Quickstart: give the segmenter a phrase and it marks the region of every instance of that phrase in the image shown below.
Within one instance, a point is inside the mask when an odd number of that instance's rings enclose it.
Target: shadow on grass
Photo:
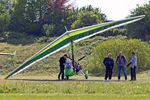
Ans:
[[[63,80],[59,80],[55,79],[56,80],[42,79],[9,79],[7,80],[21,81],[26,81],[30,82],[28,81],[33,82],[104,82],[104,81],[104,80],[99,79],[89,80],[88,79],[86,80],[73,79],[65,80],[67,79]],[[119,80],[121,81],[115,80],[111,80],[113,81],[105,81],[105,82],[127,82],[124,80]]]

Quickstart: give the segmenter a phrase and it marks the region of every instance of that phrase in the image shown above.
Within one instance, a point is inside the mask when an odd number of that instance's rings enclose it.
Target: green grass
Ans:
[[[149,100],[150,95],[149,97],[149,95],[129,95],[123,96],[113,95],[109,94],[111,95],[97,94],[77,94],[73,95],[75,94],[71,95],[65,94],[66,95],[62,94],[4,94],[6,95],[2,94],[0,96],[1,97],[0,100]]]
[[[109,83],[103,82],[70,82],[64,83],[66,82],[54,83],[49,83],[35,82],[23,83],[17,82],[19,83],[12,83],[8,84],[4,87],[3,87],[6,93],[1,93],[0,96],[0,100],[44,100],[92,100],[90,99],[95,100],[149,100],[150,96],[150,83],[129,82],[107,82]],[[4,85],[3,83],[1,86]]]
[[[107,94],[107,95],[111,94],[118,95],[116,94],[123,95],[128,95],[141,94],[146,95],[150,94],[150,83],[146,83],[132,82],[117,82],[119,83],[114,82],[110,83],[106,83],[102,82],[103,83],[95,82],[85,82],[87,83],[81,82],[71,82],[65,83],[67,82],[55,83],[44,83],[38,82],[40,83],[35,82],[37,83],[7,83],[1,84],[0,92],[3,93],[30,93],[30,94],[34,93],[38,94],[39,93],[48,93],[52,94],[56,93],[65,94]]]
[[[31,93],[29,94],[36,93],[48,93],[52,94],[56,93],[65,94],[107,94],[107,95],[111,94],[118,95],[116,94],[123,95],[128,95],[141,94],[146,95],[150,93],[150,83],[131,82],[107,82],[109,83],[103,82],[96,82],[92,81],[86,82],[58,82],[48,83],[50,82],[43,83],[39,81],[40,82],[34,82],[24,83],[20,82],[14,83],[1,83],[0,89],[0,93]]]
[[[121,77],[122,81],[118,82],[117,77],[113,77],[112,81],[110,82],[105,82],[103,81],[103,77],[97,77],[89,76],[89,79],[85,81],[84,77],[80,76],[73,76],[70,81],[57,81],[57,76],[53,77],[54,76],[16,76],[14,77],[10,80],[3,80],[4,76],[0,76],[0,100],[51,100],[100,100],[149,100],[150,96],[150,71],[144,71],[146,72],[139,73],[137,76],[138,81],[132,81],[134,82],[128,81],[124,81],[124,77]],[[129,75],[127,79],[130,79]]]

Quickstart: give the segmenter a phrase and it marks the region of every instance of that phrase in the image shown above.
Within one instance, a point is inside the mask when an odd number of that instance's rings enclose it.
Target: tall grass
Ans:
[[[70,95],[66,94],[68,95],[60,94],[7,94],[3,95],[4,94],[0,95],[0,100],[149,100],[150,95],[149,97],[149,95],[120,95],[120,96],[118,95],[114,95],[110,94],[111,95],[97,94],[78,94],[72,95],[68,94]]]
[[[109,83],[101,82],[103,83],[95,82],[85,82],[87,83],[81,82],[67,82],[50,83],[32,82],[27,82],[29,83],[23,82],[9,83],[5,82],[7,83],[1,83],[0,88],[0,93],[20,93],[27,94],[25,93],[34,94],[42,93],[59,94],[105,94],[110,95],[108,94],[121,95],[133,95],[144,94],[146,95],[150,93],[150,83],[146,82],[142,83],[143,82],[113,82]]]

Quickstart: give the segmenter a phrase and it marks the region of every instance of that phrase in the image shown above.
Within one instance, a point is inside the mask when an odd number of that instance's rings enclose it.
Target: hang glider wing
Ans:
[[[16,55],[16,51],[12,52],[14,53],[0,53],[0,55],[13,55],[11,56]]]
[[[103,32],[111,29],[125,25],[131,23],[135,22],[142,19],[146,15],[140,15],[142,16],[133,17],[122,20],[109,22],[101,24],[91,26],[83,28],[75,29],[77,30],[68,31],[63,34],[55,40],[42,49],[31,57],[31,58],[28,59],[22,64],[10,73],[6,78],[6,79],[24,70],[33,64],[53,54],[68,46],[70,42],[71,41],[78,42],[82,40],[90,37]]]

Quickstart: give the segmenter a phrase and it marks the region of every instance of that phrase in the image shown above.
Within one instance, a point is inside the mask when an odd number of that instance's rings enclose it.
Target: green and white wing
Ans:
[[[135,22],[142,19],[146,15],[140,15],[142,16],[133,17],[122,20],[109,22],[101,24],[91,26],[87,27],[74,30],[70,31],[68,31],[63,34],[55,40],[42,49],[38,52],[28,59],[18,67],[9,74],[5,79],[6,79],[19,73],[29,67],[33,64],[53,54],[68,46],[70,42],[71,41],[78,42],[85,39],[95,35],[106,31],[111,29],[125,25],[131,23]]]

